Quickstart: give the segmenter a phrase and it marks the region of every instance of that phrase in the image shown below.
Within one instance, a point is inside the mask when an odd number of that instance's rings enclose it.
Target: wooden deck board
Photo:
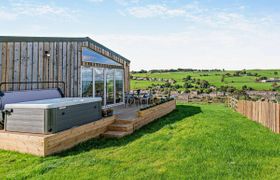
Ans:
[[[0,149],[7,150],[16,151],[18,152],[31,154],[39,156],[45,156],[60,152],[70,148],[80,143],[90,139],[98,136],[106,131],[108,126],[115,121],[115,116],[105,118],[101,120],[87,124],[77,127],[72,128],[58,133],[46,135],[42,134],[25,133],[5,131],[3,130],[0,131]]]
[[[0,149],[14,151],[31,154],[39,156],[46,156],[60,152],[68,149],[80,143],[88,140],[94,138],[98,137],[101,135],[107,135],[107,137],[117,137],[119,138],[131,134],[136,130],[149,123],[173,111],[176,107],[176,101],[174,100],[146,110],[139,112],[140,107],[128,108],[121,107],[116,113],[118,114],[111,117],[106,118],[87,124],[77,127],[72,128],[58,133],[46,135],[40,134],[25,133],[15,132],[11,132],[0,130]],[[126,116],[133,115],[133,119],[127,120],[123,120],[126,125],[121,125],[116,129],[125,128],[125,132],[116,133],[117,131],[110,134],[109,126],[115,123],[119,123],[122,121],[119,119],[116,120],[116,116],[124,114],[122,115]],[[129,120],[130,125],[126,124]],[[112,130],[117,127],[111,128]]]

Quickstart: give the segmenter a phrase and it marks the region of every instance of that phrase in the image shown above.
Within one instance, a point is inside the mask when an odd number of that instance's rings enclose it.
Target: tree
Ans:
[[[147,73],[147,71],[142,69],[142,70],[139,71],[139,73]]]
[[[247,85],[243,85],[242,88],[243,92],[244,91],[248,89]]]
[[[164,86],[168,88],[172,86],[171,83],[167,82],[166,82]]]
[[[223,83],[225,80],[225,75],[222,75],[221,82]]]
[[[276,82],[272,84],[273,89],[274,88],[278,87],[278,84]]]
[[[236,88],[232,87],[228,87],[226,91],[230,93],[232,93],[236,91]]]
[[[274,72],[274,75],[278,75],[278,72]]]
[[[256,81],[258,81],[267,80],[268,78],[264,76],[262,76],[256,79]]]
[[[200,87],[203,88],[208,88],[210,86],[209,82],[205,80],[201,80],[200,83]]]
[[[183,81],[189,81],[193,78],[189,75],[184,78],[183,77]]]
[[[178,89],[182,88],[182,86],[178,84],[177,85],[176,83],[175,88]]]
[[[193,85],[191,83],[187,82],[184,83],[184,87],[185,89],[192,88],[193,88]]]

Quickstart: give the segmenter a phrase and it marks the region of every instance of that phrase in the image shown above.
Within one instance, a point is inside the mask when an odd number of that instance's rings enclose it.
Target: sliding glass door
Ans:
[[[81,74],[82,80],[81,79],[82,85],[81,90],[82,92],[82,97],[92,97],[93,95],[93,72],[91,68],[82,68],[82,76]]]
[[[124,99],[124,75],[123,77],[124,71],[121,69],[116,69],[115,72],[115,89],[116,89],[115,93],[116,97],[115,100],[116,98],[116,103],[122,103]]]
[[[82,67],[81,74],[81,96],[84,97],[101,97],[102,99],[102,105],[104,106],[117,104],[125,102],[124,101],[124,73],[123,69],[96,68],[95,67],[91,68],[88,68]]]
[[[106,105],[109,105],[114,104],[115,95],[114,90],[115,90],[114,83],[114,69],[107,69],[106,72]]]
[[[95,71],[94,76],[94,92],[95,92],[94,96],[97,97],[101,97],[102,99],[102,103],[104,106],[104,95],[105,91],[104,86],[105,88],[104,79],[105,81],[104,74],[104,68],[94,68],[94,73]]]

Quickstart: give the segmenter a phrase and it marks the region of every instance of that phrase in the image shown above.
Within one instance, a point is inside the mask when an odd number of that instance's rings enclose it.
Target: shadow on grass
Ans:
[[[153,133],[157,131],[158,131],[164,127],[180,121],[188,117],[189,117],[193,116],[202,112],[200,107],[193,106],[187,105],[177,105],[175,110],[167,115],[148,124],[141,128],[142,129],[137,130],[132,134],[127,136],[120,139],[107,139],[103,138],[93,139],[80,144],[70,149],[55,155],[62,157],[70,155],[75,155],[84,152],[89,151],[92,149],[101,149],[110,147],[114,147],[123,146],[145,135]]]

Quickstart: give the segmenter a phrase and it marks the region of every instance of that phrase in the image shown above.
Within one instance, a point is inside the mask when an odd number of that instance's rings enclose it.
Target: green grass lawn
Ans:
[[[280,135],[274,134],[269,130],[254,122],[221,105],[193,104],[178,104],[176,110],[172,113],[152,123],[137,131],[132,135],[118,140],[114,139],[110,140],[101,139],[93,140],[82,144],[68,151],[58,155],[45,158],[41,158],[29,155],[25,155],[13,152],[0,151],[0,177],[10,179],[128,179],[212,179],[217,178],[222,179],[276,179],[280,178]]]
[[[259,83],[255,82],[256,78],[256,77],[252,76],[232,77],[226,77],[224,82],[223,83],[221,82],[222,76],[223,74],[228,73],[232,73],[235,71],[227,71],[223,72],[179,72],[161,73],[157,73],[149,74],[151,73],[143,74],[133,74],[134,76],[141,77],[163,78],[166,79],[174,79],[176,80],[178,84],[183,85],[182,79],[189,75],[197,79],[207,80],[211,85],[214,85],[218,87],[227,85],[229,86],[233,86],[239,89],[241,89],[243,85],[246,85],[255,89],[256,90],[270,90],[272,87],[272,83]],[[257,73],[261,76],[265,76],[270,78],[275,77],[276,77],[280,78],[280,70],[247,70],[247,72],[256,73]],[[138,87],[142,87],[143,90],[149,86],[146,86],[145,81],[142,81],[138,82],[137,84],[137,88],[135,86],[135,82],[133,79],[131,85],[132,89],[137,89]],[[210,76],[200,76],[204,74],[208,74]],[[278,75],[274,75],[274,72],[278,72]],[[140,85],[140,82],[144,83]]]
[[[161,82],[155,82],[145,81],[131,80],[131,85],[132,89],[136,90],[139,89],[146,89],[153,84],[157,85],[157,84],[161,85],[165,83]]]

